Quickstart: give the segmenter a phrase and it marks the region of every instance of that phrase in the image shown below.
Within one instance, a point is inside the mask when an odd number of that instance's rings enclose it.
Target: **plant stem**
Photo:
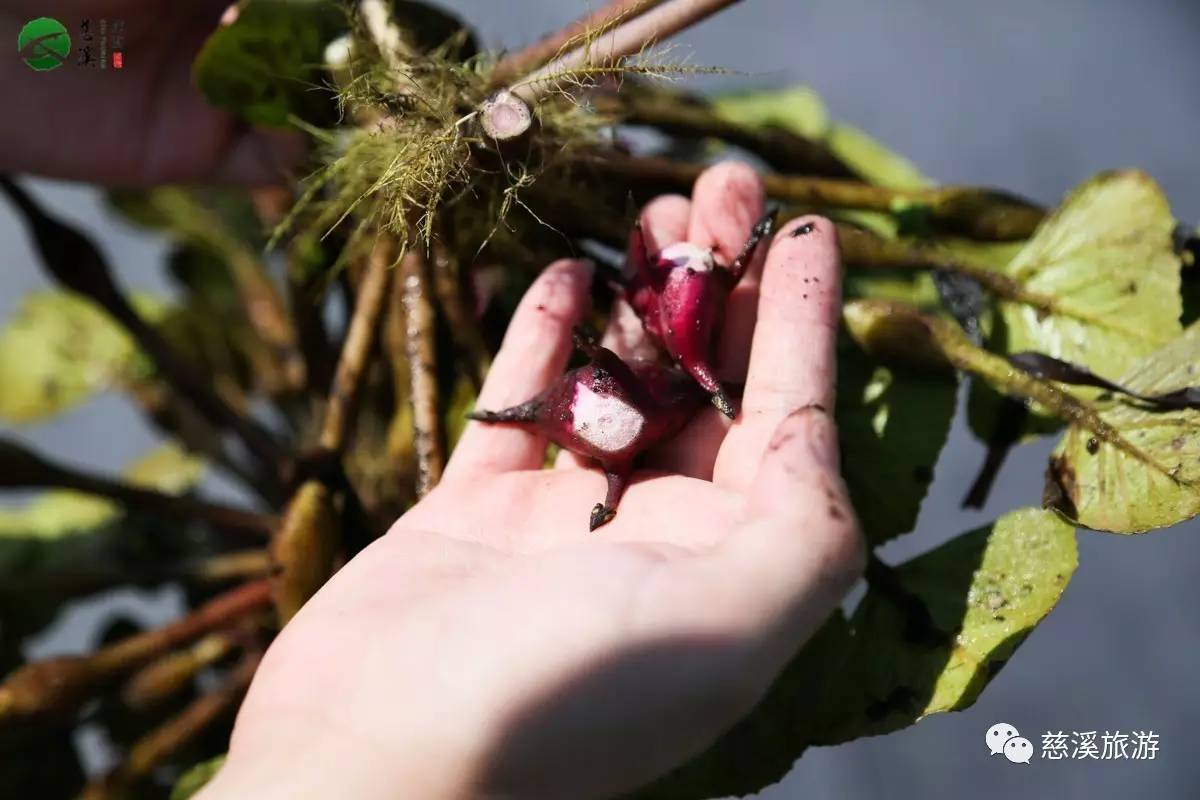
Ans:
[[[461,269],[443,244],[435,242],[432,248],[433,259],[431,266],[433,290],[441,310],[445,317],[456,344],[465,355],[468,368],[469,378],[477,391],[481,388],[483,377],[489,368],[491,357],[477,319],[463,294]]]
[[[556,58],[511,86],[509,90],[527,103],[533,104],[559,86],[562,77],[585,68],[612,65],[629,56],[634,55],[740,0],[666,0],[654,7],[621,22],[610,30],[584,42],[578,47]]]
[[[857,178],[857,174],[824,145],[782,128],[745,126],[721,117],[704,99],[688,97],[671,91],[624,87],[621,92],[598,93],[589,98],[596,111],[617,116],[627,124],[651,126],[666,134],[677,137],[718,139],[756,154],[777,170],[834,178]]]
[[[414,435],[418,469],[417,492],[419,497],[425,496],[440,479],[444,464],[440,410],[438,395],[434,333],[434,311],[430,298],[428,266],[424,257],[415,252],[409,252],[401,262],[401,281],[406,322],[405,339],[411,382],[410,398],[412,403]]]
[[[244,655],[221,686],[195,700],[182,711],[142,737],[135,743],[122,763],[109,773],[89,783],[80,796],[82,800],[110,800],[125,796],[128,788],[137,781],[149,775],[153,769],[191,742],[232,709],[247,689],[261,659],[261,652],[253,651]]]
[[[151,378],[143,381],[131,380],[127,382],[125,388],[131,398],[141,409],[147,418],[161,431],[181,443],[188,451],[202,455],[214,465],[253,491],[266,502],[273,505],[281,501],[273,480],[268,480],[259,472],[231,457],[218,429],[195,411],[194,407],[183,400],[162,381]]]
[[[904,303],[873,300],[857,300],[846,304],[842,314],[852,335],[866,351],[882,359],[919,367],[927,367],[937,363],[980,377],[1001,393],[1014,398],[1035,403],[1065,422],[1083,428],[1137,461],[1173,480],[1174,473],[1128,440],[1090,405],[1048,380],[1040,378],[1014,365],[1009,359],[973,344],[957,324],[944,319],[925,314],[915,307]]]
[[[278,522],[273,516],[223,506],[185,496],[171,494],[118,482],[53,463],[7,438],[0,438],[0,486],[14,488],[58,487],[110,498],[133,510],[143,510],[182,519],[199,519],[219,529],[259,535],[269,534]]]
[[[1019,198],[988,189],[952,186],[902,190],[860,182],[768,173],[763,173],[762,180],[768,197],[806,207],[869,210],[889,213],[917,209],[928,215],[930,222],[947,230],[980,240],[1011,240],[1029,237],[1044,217],[1045,211]],[[584,158],[597,169],[625,180],[649,184],[650,188],[689,189],[706,165],[673,161],[664,158],[628,156],[612,151],[601,156],[591,155]]]
[[[276,395],[294,392],[303,386],[305,365],[299,350],[296,332],[287,313],[281,294],[269,277],[259,256],[243,241],[229,230],[221,218],[182,189],[160,189],[155,196],[158,207],[169,216],[173,228],[185,239],[214,253],[225,262],[237,287],[245,316],[252,329],[267,346],[279,373],[270,387]]]
[[[209,601],[182,619],[157,629],[133,636],[83,657],[62,657],[28,664],[12,672],[0,686],[0,726],[17,721],[67,716],[74,712],[99,689],[164,653],[177,648],[211,631],[229,626],[246,615],[266,606],[270,601],[270,582],[263,579],[244,584]]]
[[[244,638],[233,631],[218,631],[205,636],[185,648],[161,656],[136,672],[127,680],[121,690],[121,699],[128,706],[136,710],[145,710],[182,691],[192,680],[199,671],[223,659],[240,645]]]
[[[155,365],[159,373],[206,418],[219,427],[227,427],[239,437],[250,452],[273,470],[278,470],[286,459],[270,433],[229,406],[194,369],[179,358],[167,341],[136,312],[116,284],[106,261],[90,239],[46,213],[28,194],[9,179],[0,177],[0,187],[22,212],[40,252],[43,266],[61,284],[98,304],[123,325]]]
[[[16,598],[28,594],[48,593],[56,597],[72,597],[87,594],[120,585],[139,585],[177,581],[189,584],[205,584],[259,578],[268,575],[273,567],[265,549],[251,549],[184,561],[177,564],[144,568],[131,568],[81,569],[55,572],[45,575],[18,576],[6,579],[0,590],[0,598]]]
[[[601,7],[577,19],[561,29],[547,35],[517,52],[507,55],[496,64],[491,79],[493,87],[499,87],[521,76],[551,60],[569,46],[588,37],[603,34],[614,26],[663,2],[663,0],[610,0]]]
[[[346,337],[335,373],[319,440],[322,447],[330,452],[339,453],[344,449],[360,386],[377,334],[392,276],[392,265],[395,259],[394,242],[390,237],[380,234],[371,251],[365,272],[358,290]]]
[[[335,358],[322,312],[322,304],[327,298],[328,280],[324,255],[320,238],[311,232],[299,232],[288,244],[285,276],[288,304],[297,329],[298,340],[305,363],[305,374],[308,392],[314,396],[326,396],[332,383]]]
[[[1054,309],[1053,298],[1028,291],[1020,282],[992,268],[969,263],[958,256],[950,255],[934,247],[916,245],[900,240],[886,239],[857,226],[838,223],[837,228],[844,263],[851,268],[938,269],[971,278],[995,296],[1028,305],[1044,313],[1052,313]]]

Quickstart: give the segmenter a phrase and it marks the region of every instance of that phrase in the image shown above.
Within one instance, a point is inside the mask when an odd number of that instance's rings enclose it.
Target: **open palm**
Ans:
[[[729,383],[746,383],[742,407],[732,425],[711,408],[646,461],[659,469],[637,472],[614,520],[594,533],[587,532],[588,510],[603,492],[604,476],[567,455],[543,471],[546,442],[520,429],[470,423],[438,488],[396,523],[390,533],[348,564],[300,611],[268,652],[237,722],[229,763],[205,797],[278,795],[292,797],[604,797],[642,784],[702,750],[755,704],[792,654],[832,610],[863,567],[863,548],[837,469],[837,437],[832,423],[833,343],[840,304],[838,253],[833,225],[818,217],[787,224],[736,291],[726,323],[718,366]],[[498,408],[528,399],[561,373],[569,353],[569,331],[586,309],[591,268],[580,261],[559,261],[547,269],[522,300],[480,397],[479,407]],[[727,163],[710,169],[698,180],[693,199],[662,197],[644,210],[643,225],[656,248],[682,239],[714,248],[727,264],[762,211],[762,188],[751,170]],[[617,310],[607,344],[626,353],[642,345],[626,311]]]

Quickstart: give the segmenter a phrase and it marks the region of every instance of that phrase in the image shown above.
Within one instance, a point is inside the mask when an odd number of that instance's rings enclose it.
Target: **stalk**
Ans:
[[[88,656],[55,658],[28,664],[11,673],[0,686],[0,725],[69,716],[100,689],[157,657],[214,630],[227,627],[268,604],[270,599],[270,584],[265,579],[244,584],[209,601],[182,619],[157,629],[136,635],[101,649]]]
[[[81,794],[81,800],[114,800],[125,795],[129,787],[147,776],[159,765],[193,741],[219,720],[235,706],[247,689],[261,659],[261,652],[249,652],[240,660],[220,687],[196,699],[182,711],[142,737],[133,745],[123,762],[107,774],[90,782]]]
[[[497,87],[514,80],[551,60],[569,46],[588,37],[602,34],[610,30],[616,25],[661,4],[664,0],[610,0],[604,5],[520,50],[501,59],[496,65],[492,74],[492,84]]]
[[[175,495],[122,483],[50,462],[33,452],[8,439],[0,437],[0,486],[11,488],[53,487],[70,489],[111,499],[133,510],[143,510],[180,519],[199,519],[219,529],[262,536],[270,533],[278,522],[272,516],[228,507],[186,496]]]
[[[857,178],[853,170],[822,144],[781,128],[765,128],[745,126],[721,117],[703,99],[687,97],[670,91],[642,91],[627,86],[621,92],[597,93],[590,98],[591,104],[598,112],[615,116],[627,124],[651,126],[668,135],[685,138],[714,138],[744,149],[759,156],[776,170],[833,178]]]
[[[766,194],[771,198],[811,208],[871,210],[889,213],[917,209],[927,214],[931,223],[945,229],[974,239],[1003,241],[1028,238],[1045,216],[1044,210],[1022,199],[995,190],[973,187],[950,186],[903,190],[854,181],[765,173],[762,177]],[[650,189],[689,190],[706,165],[672,161],[664,158],[630,156],[608,152],[584,157],[597,170],[627,181],[639,183]]]
[[[423,257],[413,251],[405,255],[400,267],[406,325],[405,338],[411,384],[410,396],[413,412],[414,437],[418,469],[417,493],[419,497],[425,496],[440,479],[445,459],[442,444],[441,420],[439,407],[434,327],[435,317],[430,295],[427,263]]]
[[[559,88],[563,77],[591,68],[610,66],[676,34],[733,4],[739,0],[666,0],[650,9],[624,20],[610,30],[584,42],[578,47],[556,58],[512,85],[509,90],[512,94],[531,105]]]

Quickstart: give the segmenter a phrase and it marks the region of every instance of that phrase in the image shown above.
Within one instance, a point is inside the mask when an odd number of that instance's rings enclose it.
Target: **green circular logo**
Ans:
[[[18,36],[18,52],[27,65],[34,70],[41,71],[50,70],[60,66],[66,61],[71,49],[70,37],[64,25],[54,18],[42,17],[30,21],[24,25]]]

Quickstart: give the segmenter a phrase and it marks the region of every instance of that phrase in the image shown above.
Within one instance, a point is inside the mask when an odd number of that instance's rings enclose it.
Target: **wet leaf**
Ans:
[[[861,299],[890,300],[904,302],[924,310],[935,311],[940,307],[938,292],[929,270],[893,269],[881,268],[859,269],[851,268],[844,273],[843,292],[847,300]]]
[[[721,96],[713,101],[714,109],[727,119],[745,125],[782,128],[827,145],[831,151],[869,182],[900,189],[916,188],[928,185],[929,181],[910,161],[889,150],[867,134],[852,126],[832,121],[824,103],[812,89],[807,87],[794,87],[782,90],[760,91]]]
[[[1175,225],[1166,198],[1152,178],[1139,171],[1103,173],[1071,192],[1060,207],[1043,222],[1028,243],[1012,254],[1010,245],[973,246],[961,241],[951,251],[973,264],[996,269],[1015,279],[1017,287],[1042,303],[999,299],[999,319],[988,341],[989,349],[1006,354],[1033,350],[1086,367],[1104,378],[1113,379],[1156,348],[1181,332],[1180,260],[1174,251],[1172,235]],[[996,391],[979,381],[973,383],[968,402],[968,418],[971,429],[985,441],[993,438],[1004,406]],[[1043,409],[1034,407],[1027,418],[1022,438],[1050,433],[1062,426]],[[1095,398],[1095,390],[1075,388],[1069,391],[1082,398]]]
[[[15,424],[41,421],[74,407],[97,393],[108,389],[130,369],[137,352],[135,345],[123,329],[102,309],[82,296],[69,292],[48,290],[27,295],[0,334],[0,419]],[[154,314],[156,304],[144,297],[138,301],[139,311]]]
[[[1053,453],[1047,481],[1047,498],[1084,526],[1098,530],[1131,533],[1172,525],[1200,513],[1200,409],[1156,410],[1136,401],[1118,399],[1109,401],[1098,416],[1118,432],[1137,451],[1137,455],[1079,425],[1070,426]],[[1118,378],[1116,382],[1142,394],[1163,394],[1200,383],[1200,324],[1192,324],[1185,333]]]
[[[185,771],[178,779],[169,796],[169,800],[188,800],[200,791],[213,778],[223,765],[228,755],[222,754],[206,761],[194,765]]]
[[[155,489],[172,494],[182,494],[197,485],[204,475],[206,464],[204,460],[186,451],[172,443],[167,443],[150,451],[133,462],[124,470],[123,474],[126,480],[135,485]]]
[[[47,490],[22,506],[0,508],[0,575],[13,574],[20,569],[25,576],[32,570],[47,572],[71,563],[85,563],[110,543],[104,530],[122,517],[120,506],[106,499],[69,490]],[[176,494],[189,490],[203,477],[205,465],[203,460],[186,453],[173,444],[166,444],[150,451],[130,464],[123,474],[130,484]],[[76,537],[95,540],[66,548],[55,548],[64,540]]]
[[[842,341],[839,352],[838,395],[836,413],[843,456],[842,471],[865,534],[872,544],[878,544],[913,529],[922,501],[933,478],[935,464],[948,435],[954,411],[957,384],[952,372],[921,374],[887,367],[871,359],[852,342]]]
[[[1078,564],[1074,528],[1052,512],[1023,508],[890,570],[893,585],[887,593],[871,587],[848,622],[840,611],[835,613],[794,658],[757,708],[697,758],[633,796],[639,800],[687,800],[751,794],[781,779],[808,746],[833,744],[905,728],[927,715],[969,707],[1024,639],[1054,607]]]
[[[1097,374],[1112,379],[1181,332],[1180,260],[1173,250],[1172,233],[1175,223],[1165,196],[1152,178],[1135,170],[1102,174],[1074,190],[1059,208],[1044,221],[1024,248],[1003,269],[1023,290],[1049,302],[1041,309],[1034,303],[1001,299],[1000,307],[1003,323],[994,333],[990,348],[1001,352],[1037,351],[1087,367]]]
[[[814,716],[821,722],[810,741],[814,744],[830,744],[897,730],[931,714],[968,708],[1021,642],[1055,606],[1078,564],[1074,528],[1052,511],[1022,509],[1005,514],[993,524],[968,532],[892,570],[900,594],[872,586],[850,619],[851,640],[838,671],[838,681],[824,693],[821,710]]]
[[[326,0],[242,0],[236,5],[237,15],[233,22],[220,27],[210,36],[194,62],[193,75],[196,84],[212,104],[231,110],[252,123],[275,126],[287,126],[295,116],[313,124],[329,124],[336,120],[336,103],[333,94],[327,87],[323,63],[325,46],[347,29],[347,20],[343,10]]]

